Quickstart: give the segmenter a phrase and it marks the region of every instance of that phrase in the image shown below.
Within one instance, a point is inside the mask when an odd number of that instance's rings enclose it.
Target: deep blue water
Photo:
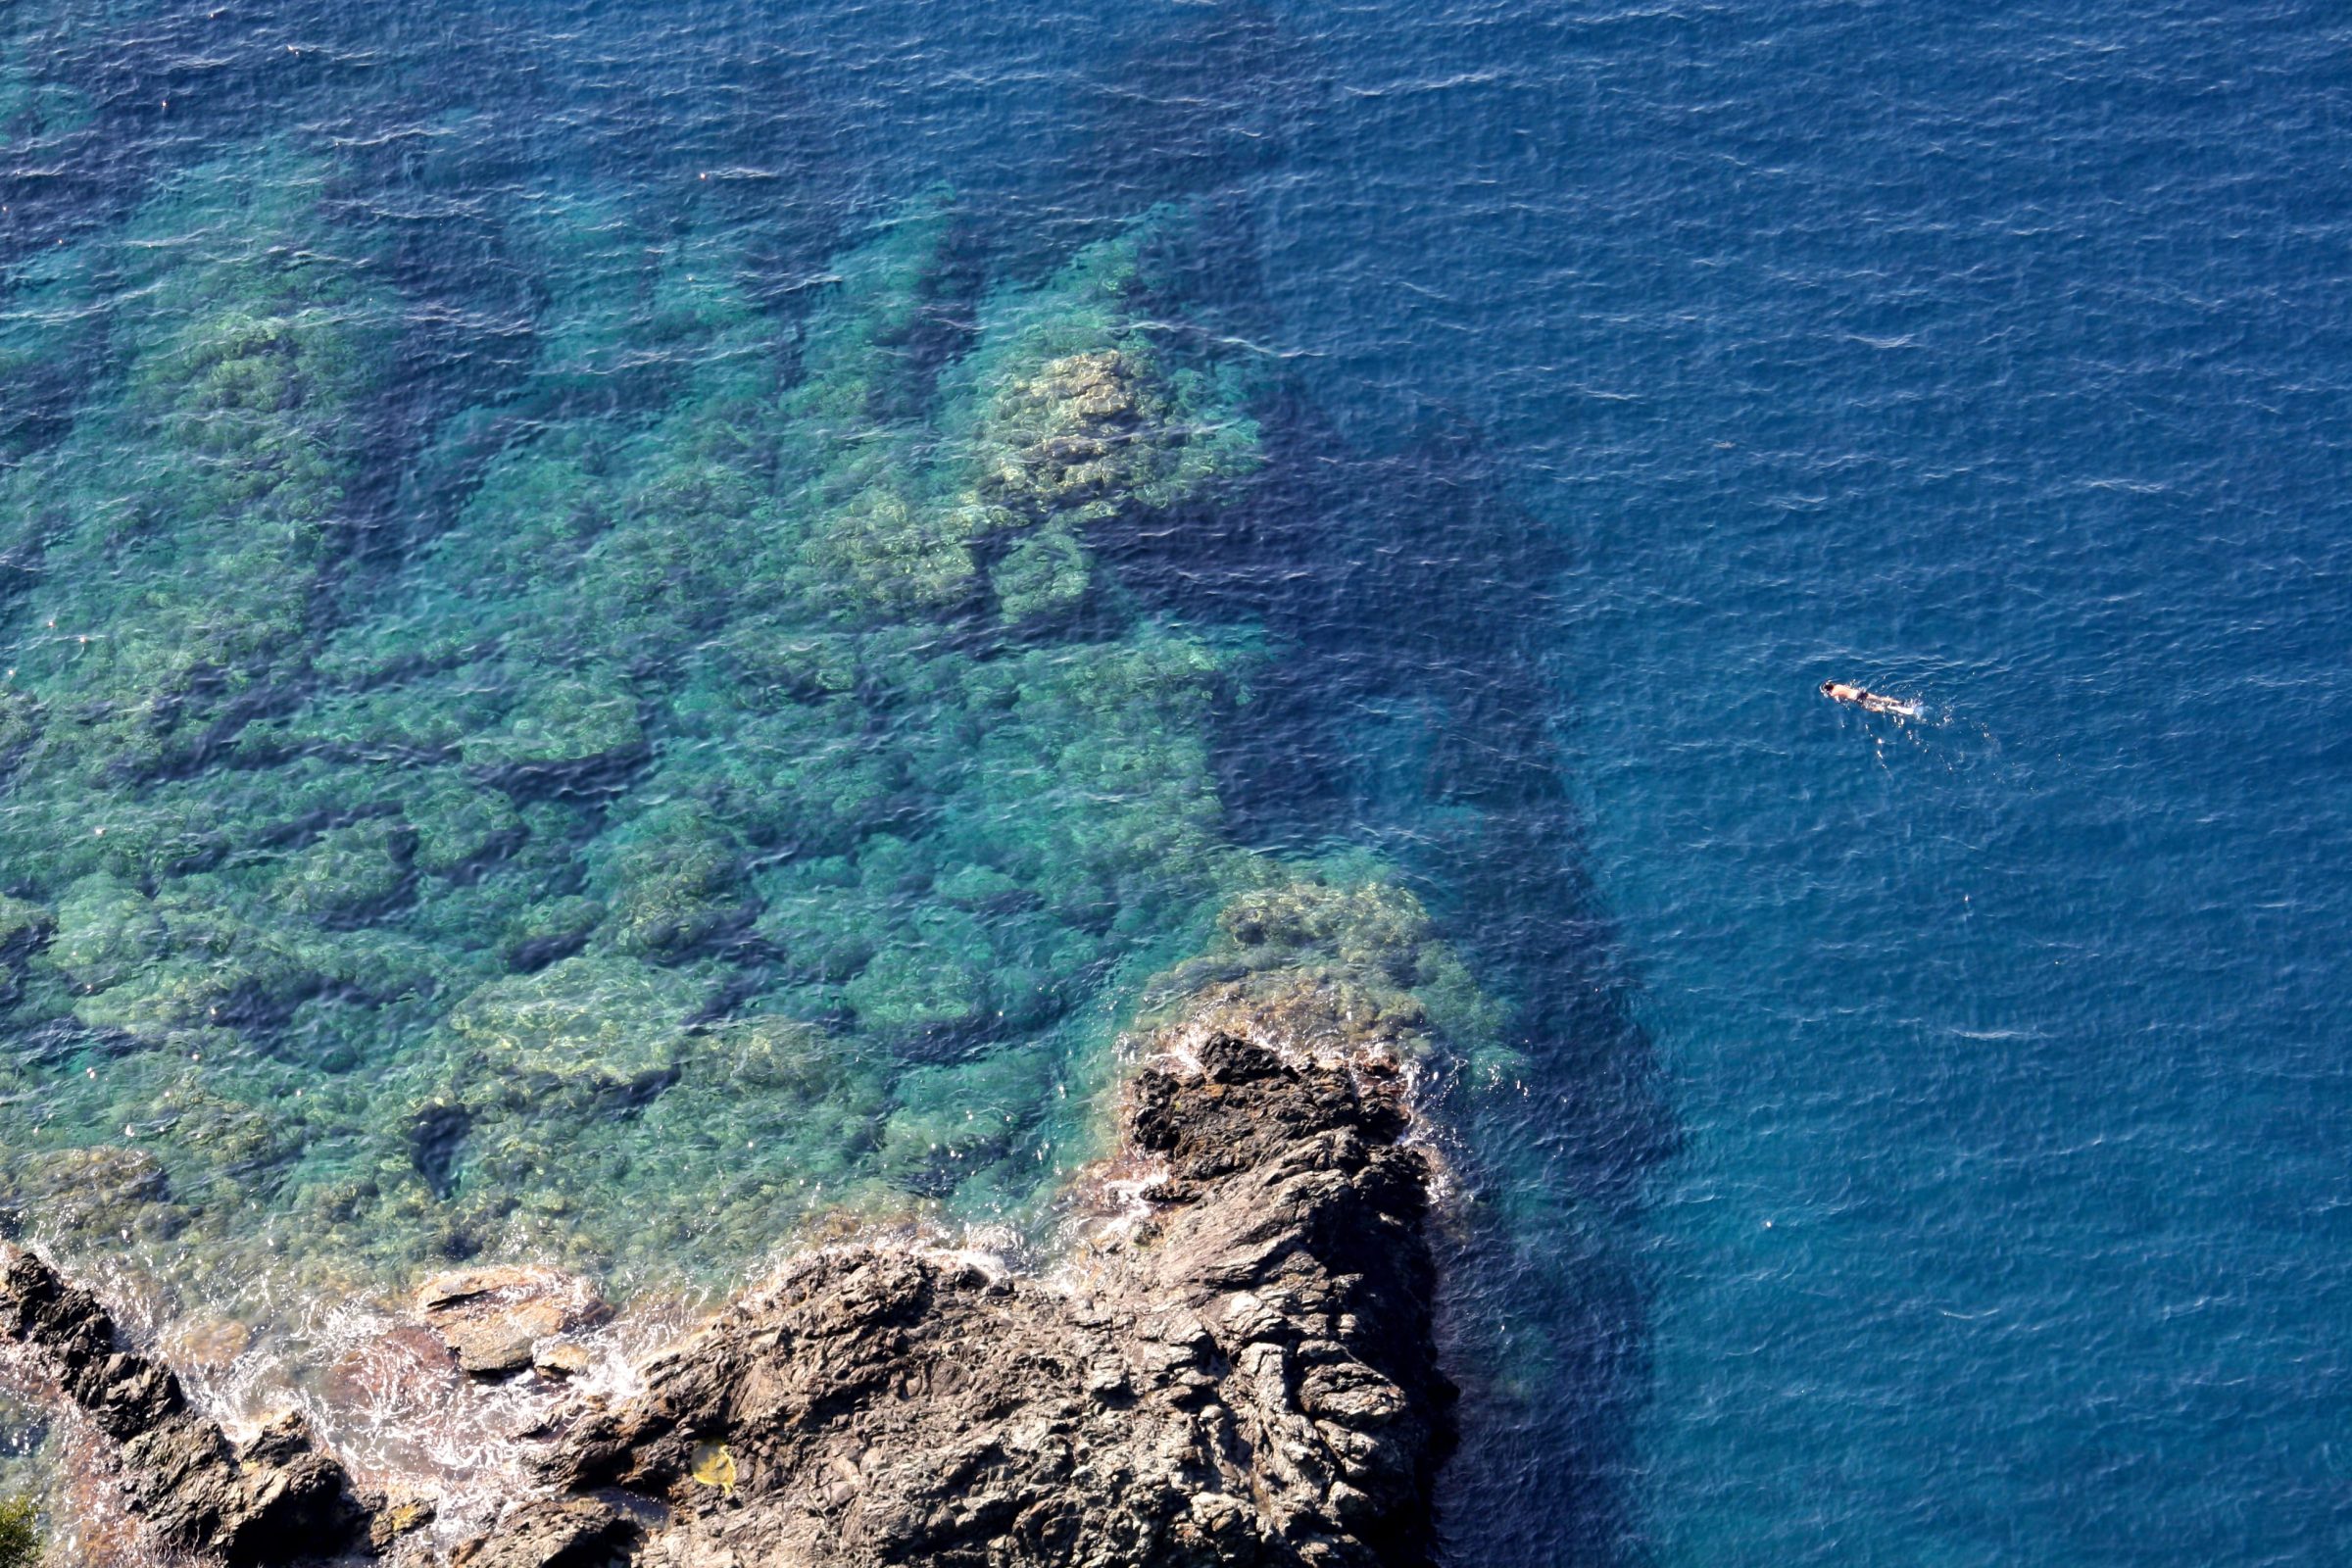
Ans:
[[[2346,1027],[2330,973],[2347,918],[2346,833],[2345,28],[2319,8],[1757,6],[1567,13],[1463,8],[1388,24],[1379,45],[1340,42],[1311,193],[1286,193],[1275,276],[1326,394],[1370,429],[1459,416],[1572,555],[1543,639],[1590,866],[1662,1087],[1672,1145],[1622,1222],[1642,1307],[1622,1315],[1630,1441],[1587,1455],[1622,1467],[1623,1549],[1671,1562],[2310,1562],[2346,1553]],[[1823,678],[1857,679],[1924,702],[1924,723],[1859,719],[1812,694]]]
[[[2347,415],[2352,413],[2352,25],[2324,6],[1758,4],[1743,6],[999,6],[115,5],[32,36],[96,105],[96,129],[12,148],[2,235],[14,265],[128,211],[153,180],[264,124],[342,159],[341,200],[396,234],[397,282],[415,300],[413,446],[460,394],[520,372],[532,283],[496,240],[499,204],[538,185],[596,179],[641,203],[703,185],[786,267],[936,179],[954,182],[994,267],[1040,266],[1159,199],[1197,203],[1213,234],[1196,291],[1207,318],[1284,370],[1259,510],[1130,548],[1129,570],[1168,604],[1262,617],[1291,651],[1222,768],[1228,802],[1256,845],[1370,844],[1398,858],[1517,1015],[1529,1090],[1468,1130],[1473,1176],[1505,1224],[1474,1232],[1456,1268],[1466,1439],[1447,1483],[1446,1539],[1460,1563],[2304,1563],[2352,1556],[2352,1037],[2332,975],[2352,907]],[[1918,699],[1918,723],[1861,717],[1815,695],[1833,677]]]

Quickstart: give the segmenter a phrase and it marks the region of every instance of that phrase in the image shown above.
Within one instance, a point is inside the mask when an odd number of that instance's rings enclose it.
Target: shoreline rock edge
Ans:
[[[1454,1392],[1437,1363],[1430,1155],[1404,1142],[1415,1119],[1407,1072],[1385,1051],[1323,1056],[1265,1031],[1202,1025],[1162,1035],[1173,1047],[1130,1076],[1113,1157],[1081,1177],[1095,1202],[1058,1268],[1034,1278],[955,1250],[852,1242],[808,1253],[644,1364],[642,1390],[614,1402],[583,1396],[564,1403],[535,1469],[544,1489],[448,1555],[452,1568],[756,1568],[756,1564],[1160,1568],[1229,1565],[1404,1568],[1430,1560],[1432,1479],[1451,1446]],[[122,1344],[103,1308],[28,1252],[17,1252],[0,1278],[0,1330],[26,1344],[121,1450],[125,1499],[164,1548],[241,1568],[376,1558],[401,1565],[441,1560],[417,1507],[354,1496],[341,1468],[294,1430],[271,1430],[240,1451],[188,1404],[170,1369]]]

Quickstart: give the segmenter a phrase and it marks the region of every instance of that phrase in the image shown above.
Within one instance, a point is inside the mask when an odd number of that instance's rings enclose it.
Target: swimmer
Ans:
[[[1818,689],[1832,700],[1859,707],[1868,711],[1906,718],[1919,718],[1924,710],[1919,704],[1872,692],[1851,684],[1826,680]]]

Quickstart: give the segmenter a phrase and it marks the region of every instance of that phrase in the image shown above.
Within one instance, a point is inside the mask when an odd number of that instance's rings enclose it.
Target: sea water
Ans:
[[[308,923],[354,972],[276,1006],[255,1073],[369,1114],[376,1071],[428,1073],[450,1006],[381,966],[433,957],[352,935],[397,925],[583,984],[490,996],[468,1018],[564,1008],[727,1049],[793,1112],[750,1131],[754,1170],[627,1072],[589,1085],[578,1110],[606,1152],[547,1222],[654,1211],[695,1236],[693,1192],[721,1192],[737,1238],[816,1204],[820,1177],[1017,1221],[1089,1084],[1149,973],[1207,942],[1227,850],[1411,890],[1494,1010],[1460,1014],[1489,1054],[1453,1105],[1465,1187],[1448,1321],[1465,1429],[1442,1497],[1457,1562],[2327,1562],[2346,1555],[2346,1032],[2332,980],[2346,915],[2346,30],[2323,6],[1227,6],[20,5],[7,14],[8,461],[76,460],[11,505],[99,507],[203,434],[120,402],[143,356],[168,388],[195,256],[336,274],[322,382],[364,362],[365,429],[309,428],[362,543],[330,573],[336,608],[227,572],[242,626],[394,625],[416,639],[528,624],[521,662],[589,673],[550,694],[510,661],[416,706],[481,718],[416,751],[473,743],[483,765],[533,763],[512,694],[535,690],[577,723],[614,715],[613,639],[653,648],[650,756],[754,753],[722,701],[667,671],[726,629],[499,622],[500,606],[562,591],[501,540],[551,523],[551,492],[483,476],[525,448],[629,489],[669,452],[733,437],[670,425],[791,344],[772,408],[854,265],[938,205],[954,231],[923,275],[940,333],[901,338],[926,385],[971,354],[979,322],[1146,219],[1173,226],[1169,353],[1229,382],[1261,446],[1247,486],[1088,549],[1119,585],[1118,612],[1026,631],[1037,723],[973,723],[964,649],[889,648],[891,702],[853,713],[894,771],[876,795],[858,745],[767,737],[767,758],[839,766],[832,855],[676,808],[631,742],[500,817],[448,793],[443,907],[416,892],[416,846],[306,797],[241,869],[208,844],[182,869]],[[988,737],[1035,760],[1055,736],[1116,741],[1197,831],[1196,858],[1034,853],[1021,802],[990,798]],[[400,1148],[270,1149],[219,1112],[209,1177],[390,1157],[425,1194],[351,1249],[402,1232],[401,1257],[485,1242],[432,1226],[481,1154],[454,1121],[403,1123]],[[178,1134],[96,1120],[132,1089],[61,1091],[154,1059],[28,1026],[10,1110],[88,1125],[12,1134],[11,1151]],[[10,557],[13,647],[80,661],[39,596],[102,595],[145,514],[101,522],[75,584]],[[132,1036],[189,999],[134,940],[80,955],[81,983],[148,1008],[85,1012]],[[683,901],[603,940],[618,886],[719,831],[747,835]],[[171,934],[93,849],[76,930]],[[850,995],[878,956],[828,948],[849,894],[901,952],[952,955]],[[587,879],[492,907],[530,842],[584,846]],[[1070,662],[1179,677],[1113,731]],[[310,732],[202,761],[261,773],[351,742]],[[1863,716],[1816,694],[1837,678],[1919,702],[1917,720]],[[355,656],[318,677],[350,694],[415,677]],[[432,565],[469,528],[507,579]],[[695,968],[744,921],[762,960]],[[151,802],[136,756],[92,787]],[[548,953],[619,954],[599,981]]]

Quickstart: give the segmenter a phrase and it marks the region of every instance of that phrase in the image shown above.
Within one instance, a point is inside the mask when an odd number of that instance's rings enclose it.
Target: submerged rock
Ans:
[[[817,1250],[646,1363],[628,1397],[563,1395],[534,1466],[543,1489],[454,1548],[466,1568],[554,1568],[574,1563],[869,1565],[1401,1565],[1427,1560],[1430,1477],[1448,1446],[1453,1390],[1438,1370],[1432,1329],[1434,1264],[1424,1232],[1433,1168],[1405,1140],[1413,1118],[1404,1069],[1381,1048],[1315,1052],[1284,1023],[1252,1024],[1230,1006],[1204,1009],[1159,1036],[1162,1054],[1131,1080],[1114,1158],[1082,1173],[1070,1255],[1054,1274],[1024,1278],[987,1254],[894,1241],[857,1241]],[[233,1564],[330,1559],[360,1541],[339,1471],[287,1433],[238,1454],[184,1403],[169,1372],[114,1345],[103,1311],[27,1255],[11,1269],[0,1324],[50,1351],[72,1396],[120,1443],[131,1503],[167,1544]],[[576,1281],[545,1270],[505,1269],[442,1276],[423,1289],[417,1309],[467,1355],[451,1323],[509,1347],[492,1360],[517,1367],[589,1298]],[[430,1502],[410,1502],[401,1521],[377,1508],[365,1550],[419,1565],[450,1544],[415,1526]]]

